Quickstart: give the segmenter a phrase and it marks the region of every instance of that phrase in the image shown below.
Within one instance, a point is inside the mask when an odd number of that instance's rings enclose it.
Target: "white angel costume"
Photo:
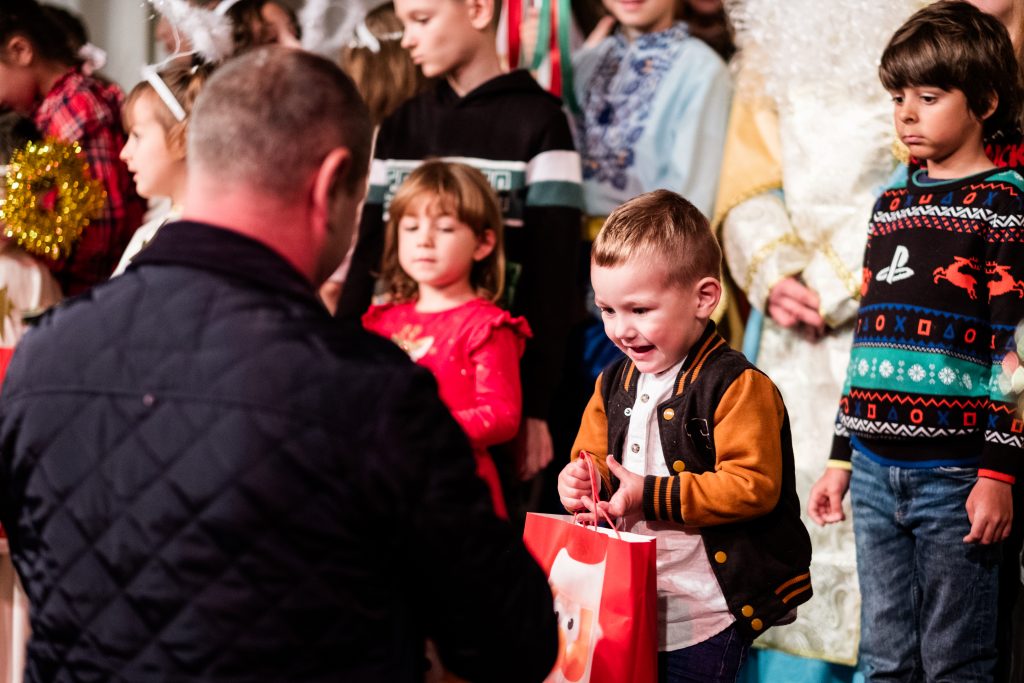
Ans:
[[[725,5],[737,31],[738,74],[715,215],[731,274],[757,311],[765,311],[769,292],[780,281],[793,275],[818,294],[829,331],[823,340],[812,342],[764,317],[756,363],[772,377],[784,397],[792,424],[798,494],[806,504],[810,488],[824,470],[832,438],[833,421],[847,367],[860,287],[862,260],[872,206],[896,165],[891,100],[877,78],[880,55],[892,34],[921,3],[917,0],[784,0],[730,0]],[[811,569],[815,598],[801,608],[795,624],[770,630],[757,644],[803,656],[846,664],[856,663],[859,640],[859,598],[851,521],[820,528],[804,515],[814,548]]]

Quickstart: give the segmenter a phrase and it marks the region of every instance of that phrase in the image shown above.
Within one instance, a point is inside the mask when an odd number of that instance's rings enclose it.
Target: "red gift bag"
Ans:
[[[577,524],[572,516],[528,513],[523,541],[538,563],[548,574],[554,597],[559,627],[559,655],[555,667],[545,683],[654,683],[657,679],[656,538]]]

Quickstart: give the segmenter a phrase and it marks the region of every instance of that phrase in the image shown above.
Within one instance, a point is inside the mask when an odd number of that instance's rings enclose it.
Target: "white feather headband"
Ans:
[[[240,0],[222,0],[212,11],[191,5],[187,0],[149,0],[153,7],[165,17],[174,29],[177,37],[179,31],[187,37],[192,46],[192,51],[211,63],[219,63],[231,55],[234,49],[233,29],[230,21],[226,16],[227,11]],[[181,56],[176,48],[174,57]]]

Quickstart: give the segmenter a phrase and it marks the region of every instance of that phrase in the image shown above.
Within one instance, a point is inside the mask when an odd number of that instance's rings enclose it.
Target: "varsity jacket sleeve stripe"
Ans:
[[[643,510],[648,519],[681,522],[698,526],[708,526],[737,522],[758,517],[774,509],[780,497],[782,481],[782,454],[780,437],[785,411],[781,396],[770,380],[756,369],[748,369],[739,376],[725,392],[715,412],[713,433],[716,461],[715,470],[701,473],[684,472],[670,477],[645,476]]]
[[[601,391],[602,373],[595,382],[595,391],[585,409],[578,434],[573,444],[570,460],[574,460],[578,457],[581,450],[586,450],[594,456],[594,461],[598,467],[605,493],[611,493],[611,481],[606,461],[608,440],[608,423]]]

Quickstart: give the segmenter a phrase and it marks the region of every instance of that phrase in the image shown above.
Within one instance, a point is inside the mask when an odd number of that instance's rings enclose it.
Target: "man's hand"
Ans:
[[[610,471],[619,481],[619,486],[609,501],[602,501],[597,504],[599,508],[611,517],[621,517],[641,510],[643,501],[644,477],[633,473],[624,468],[613,456],[609,455],[606,461]]]
[[[820,300],[817,294],[793,277],[788,277],[777,283],[770,291],[767,303],[768,314],[780,326],[788,329],[799,327],[815,340],[823,336],[825,331],[825,323],[819,311]]]
[[[525,481],[532,479],[539,472],[550,463],[553,458],[553,450],[552,439],[546,421],[540,419],[528,417],[524,419],[515,443],[515,448],[517,463],[517,472],[520,480]]]
[[[839,468],[827,468],[825,472],[813,486],[810,492],[808,504],[808,514],[811,520],[821,526],[846,520],[842,507],[842,501],[850,485],[851,471]]]
[[[971,526],[970,533],[962,539],[966,543],[978,543],[986,545],[1006,540],[1010,533],[1013,514],[1012,484],[984,477],[979,477],[967,500],[966,509]]]

